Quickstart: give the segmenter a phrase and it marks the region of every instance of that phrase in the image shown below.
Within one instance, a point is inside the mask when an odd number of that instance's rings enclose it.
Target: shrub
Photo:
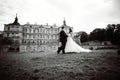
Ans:
[[[91,50],[93,50],[93,47],[88,48]]]
[[[120,50],[119,50],[117,52],[120,56]]]

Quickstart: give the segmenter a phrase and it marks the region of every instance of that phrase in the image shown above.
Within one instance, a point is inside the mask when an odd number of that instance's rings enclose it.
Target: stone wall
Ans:
[[[53,50],[51,51],[57,50],[58,46],[59,45],[48,46],[50,45],[20,45],[20,52],[38,52],[49,51]]]

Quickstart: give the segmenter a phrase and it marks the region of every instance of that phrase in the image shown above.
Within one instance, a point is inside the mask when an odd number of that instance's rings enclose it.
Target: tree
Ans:
[[[6,46],[10,46],[14,43],[13,42],[12,38],[6,37],[0,37],[0,50],[1,52],[5,45]]]
[[[89,36],[89,40],[93,40],[104,41],[106,40],[106,33],[105,29],[97,28],[95,29],[91,32]]]
[[[110,25],[110,23],[106,28],[106,32],[107,40],[111,42],[111,43],[116,45],[120,45],[120,24],[115,25],[115,24]]]
[[[114,33],[115,25],[114,24],[112,25],[109,24],[106,28],[106,39],[109,41],[114,42],[114,38],[113,33]]]
[[[81,31],[81,35],[80,40],[81,42],[85,42],[88,41],[88,34],[87,33],[83,31],[82,33]]]
[[[13,43],[13,42],[12,38],[6,37],[4,37],[1,41],[3,45],[12,45]]]
[[[114,39],[113,39],[112,43],[116,45],[120,45],[120,30],[118,29],[116,29],[113,34]]]

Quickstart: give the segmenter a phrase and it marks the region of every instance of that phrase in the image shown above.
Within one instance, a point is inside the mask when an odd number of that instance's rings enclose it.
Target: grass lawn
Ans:
[[[118,55],[116,50],[110,50],[106,49],[108,50],[93,50],[92,52],[88,53],[82,53],[84,52],[78,53],[62,54],[58,54],[55,52],[50,52],[32,53],[1,53],[0,56],[0,80],[120,80],[120,55]]]

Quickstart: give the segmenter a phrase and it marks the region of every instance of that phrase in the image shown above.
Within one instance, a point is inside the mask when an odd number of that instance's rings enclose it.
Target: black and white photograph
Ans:
[[[0,0],[0,80],[120,80],[120,0]]]

